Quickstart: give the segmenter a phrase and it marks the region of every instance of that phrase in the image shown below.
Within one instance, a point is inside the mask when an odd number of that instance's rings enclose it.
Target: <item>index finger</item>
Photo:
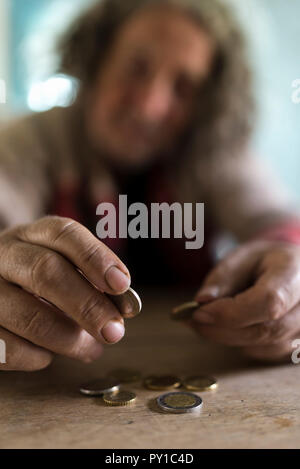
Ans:
[[[100,291],[112,294],[121,294],[127,291],[131,284],[130,274],[127,268],[119,258],[103,243],[99,240],[85,227],[71,219],[56,217],[46,217],[32,224],[23,226],[17,231],[17,236],[19,240],[51,249],[61,254],[74,264],[94,286],[98,288]]]

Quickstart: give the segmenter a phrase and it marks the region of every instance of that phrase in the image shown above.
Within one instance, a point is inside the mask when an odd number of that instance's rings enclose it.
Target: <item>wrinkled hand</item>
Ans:
[[[264,241],[255,241],[244,245],[227,256],[208,276],[196,296],[196,300],[201,303],[190,324],[203,336],[216,342],[227,345],[242,348],[246,355],[252,358],[264,361],[272,361],[291,360],[293,349],[292,343],[295,339],[300,338],[300,247],[292,244]]]
[[[124,335],[124,321],[117,309],[104,293],[119,294],[124,292],[130,287],[130,276],[127,269],[117,256],[85,228],[73,220],[56,217],[46,217],[32,224],[17,227],[0,234],[0,339],[6,343],[6,364],[0,364],[0,370],[18,370],[31,371],[44,368],[49,365],[54,354],[60,354],[87,362],[94,360],[101,354],[102,344],[118,342]]]

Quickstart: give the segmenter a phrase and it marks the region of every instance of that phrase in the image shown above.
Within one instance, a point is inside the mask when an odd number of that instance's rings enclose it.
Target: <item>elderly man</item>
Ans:
[[[189,324],[200,334],[217,342],[238,347],[252,357],[267,360],[282,360],[291,354],[293,341],[300,333],[300,222],[288,209],[287,200],[265,170],[250,156],[248,146],[253,109],[250,88],[251,80],[244,53],[242,37],[230,13],[215,0],[105,0],[81,17],[61,43],[62,70],[78,78],[80,85],[77,100],[72,106],[26,117],[0,131],[0,178],[1,182],[0,221],[2,228],[0,236],[0,338],[6,342],[8,362],[0,366],[3,370],[37,370],[47,366],[55,353],[89,362],[101,355],[102,344],[118,342],[125,334],[123,318],[105,294],[119,294],[127,290],[131,281],[129,267],[136,280],[150,282],[161,281],[197,284],[200,289],[196,296],[200,307]],[[206,221],[205,247],[197,252],[187,251],[179,240],[134,240],[110,239],[104,244],[92,234],[96,227],[96,206],[101,202],[117,202],[119,194],[126,194],[129,201],[151,202],[204,202]],[[211,252],[215,236],[222,231],[230,232],[243,244],[212,270]]]

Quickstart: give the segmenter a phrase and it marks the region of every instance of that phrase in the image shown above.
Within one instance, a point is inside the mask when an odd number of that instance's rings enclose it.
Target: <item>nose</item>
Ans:
[[[167,117],[170,111],[171,101],[170,92],[167,85],[161,80],[152,80],[151,82],[143,85],[137,93],[135,102],[138,114],[142,119],[152,122],[160,121]]]

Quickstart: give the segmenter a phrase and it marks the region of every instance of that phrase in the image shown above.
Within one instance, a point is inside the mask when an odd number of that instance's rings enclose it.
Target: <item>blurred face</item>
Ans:
[[[173,149],[186,129],[192,118],[197,95],[211,68],[214,52],[214,45],[207,33],[181,12],[168,8],[143,9],[132,17],[119,31],[108,57],[100,69],[95,83],[89,95],[86,117],[88,134],[94,146],[105,151],[110,158],[129,165],[141,165],[158,155]]]

